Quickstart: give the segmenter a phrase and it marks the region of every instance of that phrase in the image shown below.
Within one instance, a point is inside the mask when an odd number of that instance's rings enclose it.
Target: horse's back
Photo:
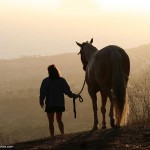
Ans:
[[[88,73],[89,83],[91,80],[91,83],[96,83],[94,84],[93,85],[94,88],[96,84],[99,85],[98,90],[102,89],[100,88],[103,87],[107,87],[111,88],[112,80],[113,65],[112,56],[114,54],[116,59],[120,59],[119,62],[120,60],[120,65],[122,65],[122,68],[124,73],[128,78],[130,67],[130,65],[129,58],[125,51],[121,48],[117,46],[113,45],[110,45],[103,48],[97,52],[96,53],[92,58],[90,64],[87,66],[90,67],[86,70],[88,70],[87,75]],[[115,53],[117,54],[118,53],[120,58],[116,55],[115,54]]]
[[[110,55],[111,53],[116,52],[120,53],[123,57],[128,57],[128,56],[125,51],[125,50],[120,47],[119,47],[115,45],[110,45],[108,46],[107,46],[103,48],[100,50],[99,51],[97,55],[99,55],[103,57],[104,56]]]
[[[125,74],[129,75],[130,67],[130,63],[129,58],[127,54],[123,48],[122,50],[122,48],[115,45],[111,45],[107,46],[103,48],[100,50],[99,51],[97,54],[95,61],[99,62],[100,58],[102,62],[100,62],[101,65],[103,61],[103,65],[111,65],[112,68],[112,65],[111,64],[113,63],[112,56],[114,54],[116,59],[120,59],[120,62],[122,66],[122,70],[123,69]],[[118,57],[117,55],[118,53]]]

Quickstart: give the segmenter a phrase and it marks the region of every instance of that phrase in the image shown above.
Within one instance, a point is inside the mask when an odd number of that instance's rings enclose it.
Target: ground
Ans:
[[[33,141],[25,142],[21,143],[17,143],[14,145],[15,149],[22,150],[20,149],[35,150],[54,150],[58,149],[63,150],[131,150],[135,149],[144,150],[150,150],[150,124],[146,124],[148,125],[135,125],[122,127],[118,129],[108,129],[102,130],[100,129],[96,131],[86,131],[77,133],[67,134],[63,136],[58,135],[53,137],[53,138],[48,137],[41,139]]]

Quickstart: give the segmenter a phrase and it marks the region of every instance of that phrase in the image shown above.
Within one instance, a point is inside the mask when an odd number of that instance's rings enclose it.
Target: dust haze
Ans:
[[[54,64],[58,67],[61,72],[61,74],[68,82],[73,92],[78,93],[82,86],[84,79],[84,73],[80,59],[77,53],[66,53],[66,54],[50,56],[38,57],[33,56],[29,57],[25,57],[17,59],[7,60],[0,60],[0,84],[1,82],[0,91],[1,91],[0,98],[0,116],[1,120],[0,129],[0,138],[1,142],[6,143],[11,143],[28,140],[31,140],[49,136],[48,123],[46,114],[39,104],[39,90],[41,83],[44,78],[48,76],[47,69],[48,65]],[[80,131],[90,130],[92,126],[93,122],[93,116],[92,103],[89,96],[87,90],[86,86],[82,94],[84,100],[83,104],[76,101],[77,111],[77,119],[74,119],[72,99],[66,97],[65,100],[66,110],[63,116],[64,123],[65,127],[65,133],[70,133]],[[145,45],[143,46],[126,50],[130,58],[131,64],[131,73],[130,77],[135,78],[138,76],[142,75],[143,70],[147,70],[150,65],[149,59],[150,55],[149,48],[150,50],[150,45]],[[100,95],[98,92],[98,104],[99,126],[101,126],[101,115],[100,110],[101,104]],[[108,117],[109,109],[107,109],[107,123],[109,128],[109,119]],[[59,135],[59,132],[56,123],[55,133]],[[106,107],[108,108],[109,104],[109,100]]]

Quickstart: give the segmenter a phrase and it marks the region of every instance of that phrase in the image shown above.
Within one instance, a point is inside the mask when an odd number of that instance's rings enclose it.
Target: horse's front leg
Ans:
[[[97,98],[96,93],[89,88],[88,87],[88,91],[90,96],[92,100],[93,107],[94,117],[94,124],[92,130],[97,130],[98,128],[97,124],[98,126],[98,122],[97,109]]]
[[[106,108],[107,96],[103,93],[101,93],[102,101],[101,109],[102,117],[102,129],[105,129],[106,127],[106,119],[105,121]]]

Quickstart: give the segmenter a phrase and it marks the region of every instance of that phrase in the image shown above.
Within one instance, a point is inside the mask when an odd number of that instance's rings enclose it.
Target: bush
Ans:
[[[136,123],[146,123],[150,122],[150,72],[148,71],[144,71],[142,74],[142,76],[135,79],[132,78],[129,83],[128,91],[128,95],[130,111],[129,118],[128,122],[131,124]]]

